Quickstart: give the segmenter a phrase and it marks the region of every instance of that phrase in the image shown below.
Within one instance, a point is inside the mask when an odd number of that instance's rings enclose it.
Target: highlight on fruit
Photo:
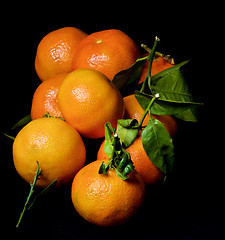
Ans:
[[[89,222],[101,226],[112,226],[126,223],[142,205],[145,193],[151,185],[162,183],[173,174],[175,158],[175,150],[173,140],[179,128],[179,122],[198,122],[197,110],[202,104],[195,101],[182,68],[189,60],[178,63],[169,55],[158,52],[159,38],[150,39],[149,46],[143,44],[139,47],[126,33],[116,29],[110,29],[93,33],[89,35],[83,31],[74,27],[66,27],[51,32],[42,38],[37,48],[35,60],[35,69],[40,81],[31,101],[32,108],[27,110],[27,115],[22,117],[12,128],[13,135],[9,135],[6,128],[3,134],[13,141],[13,162],[16,170],[21,178],[31,186],[27,199],[19,217],[16,227],[20,226],[26,214],[37,201],[39,196],[66,186],[71,186],[71,200],[76,211]],[[88,138],[93,143],[101,138],[103,143],[93,150],[92,144],[86,144]],[[128,207],[126,211],[116,203],[121,202]],[[89,164],[86,163],[86,153],[91,153],[88,160]],[[110,184],[111,188],[106,187]]]

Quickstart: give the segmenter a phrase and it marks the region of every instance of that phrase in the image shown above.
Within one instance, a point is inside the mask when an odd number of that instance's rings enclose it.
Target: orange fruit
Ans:
[[[92,68],[100,71],[105,74],[111,81],[115,75],[122,70],[129,68],[136,60],[140,55],[138,47],[132,39],[122,31],[114,29],[111,29],[93,33],[81,41],[77,47],[72,61],[72,68],[73,70],[81,68]]]
[[[49,113],[50,116],[60,117],[64,117],[63,116],[58,106],[57,98],[56,98],[58,91],[59,88],[62,82],[68,73],[62,73],[55,76],[48,79],[48,80],[41,83],[36,90],[33,96],[31,111],[31,118],[34,119],[43,117],[44,113]]]
[[[64,27],[51,32],[46,35],[40,42],[37,49],[35,61],[35,67],[37,74],[42,81],[44,81],[51,77],[55,76],[57,74],[65,72],[71,72],[71,63],[73,55],[77,46],[79,42],[87,36],[87,34],[80,30],[74,27]]]
[[[92,223],[101,226],[112,226],[124,223],[124,222],[128,221],[141,206],[145,195],[145,185],[141,176],[134,169],[130,174],[128,179],[124,181],[119,178],[114,170],[109,170],[108,175],[98,174],[99,168],[103,160],[97,160],[84,167],[78,172],[73,181],[71,193],[72,201],[76,210],[83,218]]]
[[[79,69],[68,74],[61,85],[57,96],[60,109],[66,121],[71,125],[83,136],[89,138],[99,138],[104,136],[104,123],[110,122],[114,128],[117,124],[117,120],[123,118],[124,110],[124,104],[123,99],[119,91],[109,79],[105,75],[98,71],[93,69]]]
[[[130,95],[126,97],[124,97],[125,110],[124,117],[126,119],[137,119],[139,123],[145,111],[140,105],[135,97],[135,95]],[[160,121],[164,126],[167,130],[171,137],[174,138],[177,132],[178,125],[177,122],[174,117],[173,117],[169,115],[159,115],[151,114],[151,117]],[[149,119],[149,115],[147,115],[143,123],[143,126],[147,125],[147,123]]]
[[[143,178],[146,185],[151,185],[160,182],[163,178],[163,174],[160,169],[155,166],[148,157],[143,147],[142,142],[142,138],[140,135],[126,150],[130,155],[136,170]],[[104,150],[104,141],[103,142],[98,150],[97,159],[108,159],[108,158]]]
[[[69,124],[62,120],[55,118],[39,118],[28,123],[17,135],[13,144],[13,159],[15,167],[20,176],[27,182],[29,183],[33,181],[37,167],[37,160],[41,170],[41,174],[36,183],[36,187],[45,187],[47,186],[56,179],[58,179],[57,184],[59,186],[71,183],[75,175],[84,165],[86,157],[86,152],[84,144],[78,132],[72,128]]]
[[[164,70],[173,66],[175,65],[173,64],[172,64],[167,61],[162,57],[158,56],[157,58],[153,60],[152,65],[151,72],[151,76],[152,76]],[[149,62],[150,61],[147,61],[143,67],[139,83],[145,82],[144,81],[148,70]]]

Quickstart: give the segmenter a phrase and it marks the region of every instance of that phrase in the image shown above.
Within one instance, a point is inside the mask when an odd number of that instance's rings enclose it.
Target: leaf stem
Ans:
[[[149,111],[150,113],[150,109],[155,101],[156,100],[159,98],[159,94],[158,93],[153,96],[155,97],[153,97],[145,111],[145,112],[142,117],[139,124],[139,128],[142,128],[142,125],[145,118],[148,113]]]
[[[41,173],[41,169],[40,169],[38,161],[37,160],[37,165],[38,165],[34,178],[33,183],[30,183],[31,189],[30,187],[30,191],[24,206],[23,210],[20,215],[19,219],[16,226],[18,228],[25,212],[26,210],[31,197],[34,191],[34,187],[37,181],[39,176]]]

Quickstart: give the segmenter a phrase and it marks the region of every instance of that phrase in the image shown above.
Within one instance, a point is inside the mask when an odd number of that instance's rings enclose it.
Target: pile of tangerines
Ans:
[[[140,121],[145,111],[140,105],[133,94],[123,97],[112,81],[115,75],[122,70],[130,68],[140,56],[139,48],[133,40],[122,31],[113,29],[93,33],[89,35],[74,27],[65,27],[49,33],[41,40],[38,46],[35,61],[36,72],[41,81],[33,96],[31,111],[31,121],[20,130],[13,143],[13,158],[15,167],[20,176],[33,187],[45,188],[55,182],[56,187],[72,184],[71,196],[73,204],[78,213],[89,222],[102,226],[111,226],[126,222],[140,207],[143,201],[145,193],[145,186],[154,184],[164,179],[164,174],[153,164],[144,151],[140,134],[126,150],[129,154],[135,169],[129,172],[129,177],[126,181],[121,179],[113,167],[109,168],[106,174],[99,174],[99,169],[104,159],[106,163],[109,158],[104,150],[104,140],[99,149],[95,161],[85,165],[87,148],[84,143],[83,138],[100,139],[105,137],[105,124],[110,123],[112,127],[116,128],[118,119],[136,119]],[[177,128],[177,122],[172,116],[166,115],[157,116],[152,114],[151,118],[155,118],[162,122],[172,138],[176,135]],[[158,56],[153,60],[151,72],[153,75],[167,68],[171,67],[171,63]],[[140,84],[145,77],[148,67],[147,61],[142,70]],[[146,116],[143,125],[147,125],[150,116]]]

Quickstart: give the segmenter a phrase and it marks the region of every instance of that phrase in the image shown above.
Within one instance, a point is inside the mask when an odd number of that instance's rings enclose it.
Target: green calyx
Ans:
[[[133,162],[131,160],[130,154],[126,151],[118,135],[115,130],[110,123],[106,123],[105,126],[105,142],[104,149],[106,154],[109,158],[107,165],[104,161],[103,161],[99,169],[99,174],[108,174],[109,169],[111,169],[115,170],[118,176],[123,180],[126,180],[130,177],[128,176],[134,168]]]

